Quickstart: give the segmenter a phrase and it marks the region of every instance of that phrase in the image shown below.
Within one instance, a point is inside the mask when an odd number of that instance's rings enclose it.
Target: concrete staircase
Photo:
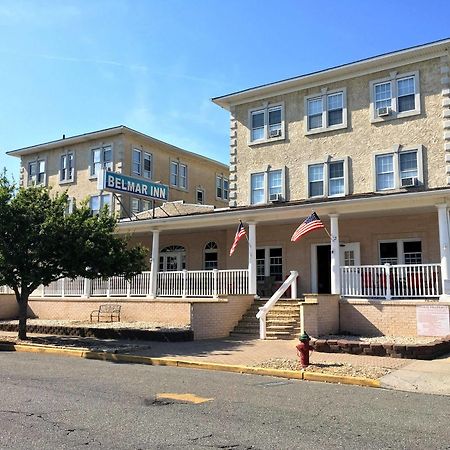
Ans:
[[[292,300],[290,299],[280,299],[267,315],[266,330],[267,339],[292,339],[297,337],[300,333],[300,316],[299,299]],[[255,317],[259,310],[268,300],[263,300],[255,300],[231,333],[230,336],[237,337],[241,336],[252,337],[259,337],[259,320]]]

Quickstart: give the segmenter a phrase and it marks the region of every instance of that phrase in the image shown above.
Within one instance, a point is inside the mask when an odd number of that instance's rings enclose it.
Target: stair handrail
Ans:
[[[256,318],[258,318],[260,323],[260,339],[265,340],[266,338],[266,317],[268,313],[273,307],[276,303],[292,284],[291,295],[291,299],[295,299],[297,296],[297,283],[298,271],[290,271],[290,275],[266,303],[265,305],[259,308],[259,312],[256,314]]]

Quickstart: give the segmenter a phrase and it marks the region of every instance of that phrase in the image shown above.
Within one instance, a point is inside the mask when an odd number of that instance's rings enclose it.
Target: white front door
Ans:
[[[340,266],[357,266],[361,265],[360,254],[360,242],[354,242],[352,243],[340,244]]]

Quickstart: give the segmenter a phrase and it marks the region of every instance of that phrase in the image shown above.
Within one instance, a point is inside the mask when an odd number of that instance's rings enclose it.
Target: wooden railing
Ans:
[[[220,295],[239,295],[248,294],[248,269],[215,270],[206,271],[184,271],[160,272],[157,275],[157,295],[163,297],[180,297],[184,298],[189,297],[216,297]]]
[[[350,266],[341,267],[341,294],[346,297],[379,298],[387,299],[398,298],[432,298],[439,297],[442,293],[441,264],[429,264],[393,265],[388,264],[382,265]]]

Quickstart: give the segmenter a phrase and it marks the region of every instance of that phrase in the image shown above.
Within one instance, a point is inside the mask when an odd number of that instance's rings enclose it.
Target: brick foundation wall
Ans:
[[[0,319],[7,320],[17,318],[19,313],[19,308],[14,294],[0,294]]]
[[[226,299],[204,303],[192,303],[192,328],[194,332],[194,339],[202,339],[227,337],[237,323],[253,302],[253,296],[230,296]]]
[[[348,332],[357,335],[374,336],[385,335],[408,336],[417,336],[417,324],[416,307],[419,305],[437,305],[439,306],[448,305],[450,314],[450,302],[444,302],[403,301],[386,301],[372,300],[350,299],[342,299],[340,302],[340,328],[341,332]]]
[[[98,308],[100,304],[112,303],[121,305],[121,321],[126,322],[136,322],[134,321],[154,323],[162,325],[189,326],[191,322],[191,303],[186,301],[157,300],[134,300],[119,298],[108,298],[72,299],[68,298],[64,299],[58,298],[52,299],[47,298],[43,299],[29,299],[29,311],[30,317],[34,317],[42,319],[55,320],[89,321],[90,313]]]
[[[300,304],[304,312],[304,323],[306,332],[311,336],[319,336],[329,334],[336,334],[339,330],[339,295],[321,294],[305,294],[305,302]]]

